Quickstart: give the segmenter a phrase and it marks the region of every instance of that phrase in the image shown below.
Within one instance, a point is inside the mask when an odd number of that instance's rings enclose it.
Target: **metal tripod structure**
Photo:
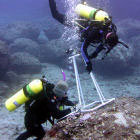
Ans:
[[[94,72],[90,72],[90,76],[96,89],[99,96],[100,101],[99,99],[99,101],[95,101],[91,103],[86,105],[85,102],[83,94],[81,85],[80,80],[80,79],[77,66],[76,61],[76,57],[77,57],[81,54],[75,54],[72,56],[68,58],[71,59],[72,59],[73,63],[74,69],[76,80],[77,89],[78,93],[79,103],[81,113],[82,112],[86,112],[93,111],[100,108],[101,107],[105,106],[106,105],[115,100],[115,98],[108,99],[104,99],[106,98],[104,97],[102,92],[97,82],[93,73]]]
[[[96,89],[99,96],[100,101],[99,99],[99,101],[95,101],[91,103],[86,105],[85,102],[83,94],[81,85],[80,80],[80,79],[79,75],[76,61],[76,57],[80,56],[80,54],[78,54],[72,53],[74,54],[70,57],[68,58],[71,60],[72,60],[74,68],[75,75],[77,88],[78,93],[78,97],[79,101],[78,108],[76,108],[76,110],[58,120],[59,121],[60,121],[68,117],[69,116],[74,115],[80,111],[81,112],[88,112],[96,110],[110,103],[116,99],[114,98],[108,99],[104,99],[106,98],[104,97],[102,92],[97,82],[93,73],[94,72],[90,72],[90,75],[94,85]]]

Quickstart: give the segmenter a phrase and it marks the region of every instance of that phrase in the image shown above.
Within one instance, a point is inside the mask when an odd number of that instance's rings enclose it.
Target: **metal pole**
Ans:
[[[82,102],[84,107],[85,106],[84,96],[83,96],[82,87],[81,87],[80,78],[79,78],[79,74],[77,73],[77,76],[78,76],[78,84],[79,84],[79,88],[80,88],[80,95],[81,95]],[[77,71],[78,72],[78,71]]]
[[[92,72],[92,76],[93,76],[97,87],[100,93],[100,95],[101,95],[103,100],[105,101],[106,100],[105,97],[104,97],[102,92],[94,76]]]
[[[92,72],[90,72],[90,75],[92,79],[96,89],[100,99],[103,105],[103,103],[104,103],[101,95],[99,90],[94,76]]]
[[[99,91],[100,91],[100,94],[101,94],[103,101],[105,101],[106,100],[105,97],[104,97],[102,92],[101,89],[100,89],[99,84],[97,83],[96,78],[95,81]],[[95,78],[95,77],[94,77]]]
[[[111,99],[106,102],[99,105],[94,108],[86,110],[81,110],[81,112],[88,112],[96,110],[102,107],[103,106],[104,106],[115,100],[115,98],[113,98]]]
[[[83,94],[81,85],[78,71],[76,62],[75,57],[79,56],[81,54],[77,54],[71,57],[69,57],[69,59],[73,59],[74,68],[75,72],[75,77],[77,77],[76,84],[78,84],[79,91],[80,95],[81,99],[80,97],[81,101],[81,105],[83,102],[83,106],[85,106],[85,103]]]
[[[82,103],[81,102],[80,93],[80,89],[78,79],[78,74],[77,76],[78,70],[77,72],[77,67],[74,55],[72,58],[73,60],[74,69],[75,73],[76,81],[77,88],[79,101],[80,107]]]
[[[77,70],[78,82],[80,90],[81,99],[82,99],[83,106],[85,106],[85,102],[83,94],[81,85],[80,80],[79,73],[78,72],[78,68]],[[79,55],[75,55],[74,57],[76,57],[80,55],[79,53]],[[77,69],[77,64],[76,67]],[[76,61],[75,60],[75,62],[76,62]]]

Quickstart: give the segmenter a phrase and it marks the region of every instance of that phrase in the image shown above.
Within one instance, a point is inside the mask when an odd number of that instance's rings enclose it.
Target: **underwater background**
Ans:
[[[22,107],[17,109],[15,112],[9,113],[4,107],[5,100],[14,94],[33,79],[40,78],[45,75],[49,82],[55,83],[63,77],[61,71],[62,68],[66,74],[66,79],[69,85],[69,98],[72,100],[78,100],[74,71],[72,62],[68,61],[68,55],[64,52],[69,48],[80,48],[81,45],[75,28],[71,29],[62,25],[53,19],[49,7],[48,0],[7,0],[0,0],[0,98],[1,106],[0,117],[1,115],[0,124],[0,139],[8,140],[11,135],[14,139],[17,134],[16,126],[19,132],[23,127],[24,110]],[[115,0],[117,1],[109,0],[87,0],[87,3],[91,6],[97,8],[101,8],[108,12],[113,18],[113,22],[117,25],[119,38],[130,46],[129,50],[119,45],[103,60],[101,60],[102,52],[97,58],[92,61],[93,65],[93,72],[101,88],[103,93],[106,98],[113,98],[125,96],[132,97],[139,99],[140,97],[140,20],[140,0]],[[81,57],[77,57],[77,62],[78,68],[80,75],[81,83],[86,104],[95,100],[99,100],[96,90],[89,75],[85,69],[84,63]],[[76,5],[81,0],[56,0],[57,6],[61,13],[65,13],[70,18],[76,17],[73,11]],[[6,115],[8,119],[4,119]]]

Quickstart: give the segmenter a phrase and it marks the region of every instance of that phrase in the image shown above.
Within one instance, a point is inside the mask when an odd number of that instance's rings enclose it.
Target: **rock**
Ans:
[[[12,84],[18,83],[19,81],[19,77],[16,73],[12,71],[8,71],[5,75],[4,80],[5,78],[5,81],[11,85]]]
[[[140,100],[136,100],[133,98],[127,98],[123,97],[125,98],[119,98],[114,101],[114,103],[106,105],[104,107],[94,111],[85,112],[74,115],[72,115],[68,117],[64,120],[59,122],[55,125],[54,125],[52,129],[46,132],[46,136],[42,139],[44,140],[48,140],[47,139],[51,140],[72,139],[81,140],[81,136],[83,140],[90,139],[101,139],[105,140],[112,139],[134,139],[136,140],[140,138],[140,126],[139,128],[140,121],[139,116],[140,106]],[[114,107],[116,108],[114,111]]]
[[[37,40],[38,36],[39,36],[40,32],[39,28],[34,25],[35,24],[27,23],[23,23],[19,22],[19,23],[10,24],[0,28],[0,38],[5,41],[9,43],[13,41],[18,38],[28,38],[33,40]]]
[[[53,28],[45,29],[44,32],[47,38],[51,41],[52,40],[59,39],[61,36],[62,35],[59,29],[59,27],[57,27]]]
[[[6,42],[0,41],[0,77],[4,76],[4,75],[8,69],[9,67],[10,61],[9,57],[9,53],[7,45],[4,43]]]
[[[130,126],[128,124],[128,123],[124,117],[124,114],[122,113],[117,113],[113,115],[117,118],[114,122],[117,124],[124,125],[126,127]]]
[[[6,96],[7,93],[9,89],[8,85],[4,82],[2,81],[0,81],[0,96]]]
[[[40,54],[40,47],[37,42],[34,41],[30,39],[26,38],[16,38],[14,42],[10,44],[10,51],[11,53],[20,52],[26,52],[30,54],[35,56],[39,56]]]
[[[38,43],[40,44],[44,44],[48,42],[48,39],[45,34],[44,31],[41,31],[39,36],[38,39]]]
[[[0,131],[0,139],[3,140],[15,140],[18,134],[23,132],[24,128],[22,124],[19,122],[23,122],[24,117],[24,113],[21,111],[19,111],[19,110],[23,110],[22,106],[20,109],[18,109],[18,112],[16,109],[14,112],[10,112],[5,109],[3,105],[3,108],[1,109],[0,116],[1,116],[0,121],[0,129],[3,131]]]
[[[40,58],[41,62],[46,62],[55,64],[61,66],[59,65],[63,66],[62,65],[64,66],[66,61],[65,57],[66,58],[65,50],[66,50],[68,46],[64,46],[64,44],[66,44],[63,40],[59,39],[54,40],[50,41],[45,44],[41,45],[40,54],[41,54]],[[59,62],[57,61],[55,60],[59,60]]]
[[[28,53],[24,53],[19,52],[15,53],[11,56],[11,65],[10,69],[16,72],[17,73],[21,74],[26,73],[37,73],[41,71],[41,65],[40,61],[33,56]]]

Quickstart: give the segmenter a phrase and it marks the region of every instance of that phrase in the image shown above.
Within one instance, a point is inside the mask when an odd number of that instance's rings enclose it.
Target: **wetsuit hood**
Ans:
[[[53,90],[53,91],[56,96],[60,98],[65,97],[66,94],[68,90],[68,86],[67,82],[66,82],[62,80],[58,81],[58,82],[55,86]]]

